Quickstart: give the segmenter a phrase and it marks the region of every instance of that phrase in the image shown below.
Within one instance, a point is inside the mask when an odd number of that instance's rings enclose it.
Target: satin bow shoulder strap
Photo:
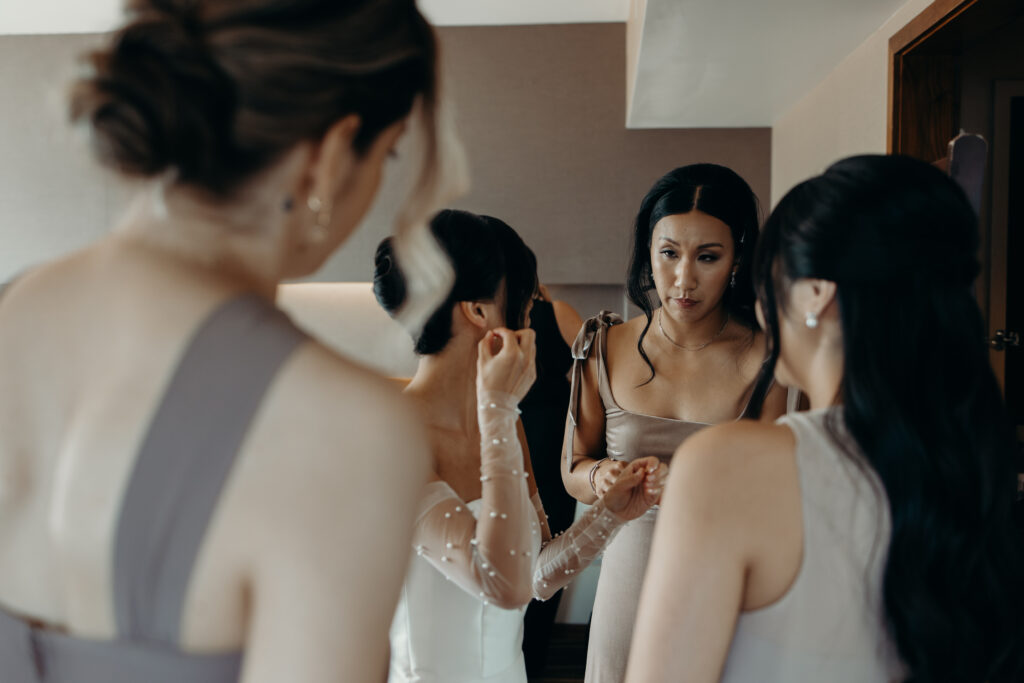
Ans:
[[[622,316],[603,309],[599,314],[588,319],[584,322],[571,348],[573,363],[571,373],[571,382],[569,406],[569,424],[563,449],[568,463],[571,462],[573,437],[578,423],[582,377],[584,364],[589,357],[595,342],[602,330],[606,331],[609,327],[623,323]]]

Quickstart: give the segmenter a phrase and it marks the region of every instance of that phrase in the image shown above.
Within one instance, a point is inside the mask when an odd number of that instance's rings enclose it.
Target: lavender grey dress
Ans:
[[[604,552],[591,621],[585,679],[587,683],[621,683],[624,678],[641,586],[645,573],[658,510],[653,509],[624,526]],[[577,418],[583,365],[591,353],[597,353],[599,394],[605,410],[605,433],[607,456],[614,459],[629,462],[641,457],[654,456],[668,464],[681,443],[708,424],[664,418],[626,411],[617,404],[612,394],[606,366],[607,332],[610,327],[624,322],[618,315],[603,310],[599,315],[586,320],[573,345],[572,393],[570,399],[570,417],[574,425]]]
[[[803,550],[800,570],[785,595],[771,605],[739,614],[721,683],[887,683],[906,680],[907,672],[887,624],[883,598],[884,572],[892,527],[885,489],[875,472],[848,455],[858,449],[844,422],[841,406],[786,415],[776,421],[792,430],[795,440],[802,512]]]
[[[178,647],[183,604],[195,559],[224,484],[253,417],[280,366],[306,338],[281,312],[254,295],[232,299],[213,312],[195,333],[168,386],[141,447],[120,510],[114,550],[113,594],[118,634],[114,641],[88,640],[43,628],[0,609],[0,682],[5,683],[230,683],[238,680],[242,652],[197,655],[182,652]]]

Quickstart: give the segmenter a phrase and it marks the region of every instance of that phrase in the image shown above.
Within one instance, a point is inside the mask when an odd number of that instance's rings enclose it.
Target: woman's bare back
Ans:
[[[0,603],[15,613],[82,637],[108,639],[116,635],[112,595],[113,550],[121,502],[141,444],[180,357],[203,320],[228,299],[243,293],[225,278],[167,259],[115,237],[59,262],[28,273],[13,284],[0,303],[0,487]],[[388,613],[370,586],[398,587],[405,563],[394,561],[408,546],[412,502],[426,471],[422,434],[392,387],[314,343],[304,343],[285,361],[263,398],[209,524],[190,581],[183,613],[180,644],[187,652],[249,648],[249,660],[261,657],[253,642],[303,631],[307,642],[293,642],[294,653],[329,645],[337,657],[362,647],[369,667],[383,667]],[[246,666],[267,679],[285,663]],[[359,615],[350,628],[338,630],[339,615],[351,610]],[[367,516],[387,500],[388,514]],[[382,636],[372,642],[360,632]],[[400,467],[404,476],[387,476]]]

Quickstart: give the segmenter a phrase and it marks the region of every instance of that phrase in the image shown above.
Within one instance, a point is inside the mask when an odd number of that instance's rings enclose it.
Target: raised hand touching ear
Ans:
[[[477,374],[477,395],[487,392],[502,392],[514,396],[517,402],[524,397],[536,378],[535,353],[535,333],[529,329],[514,331],[504,328],[498,328],[487,332],[478,345]]]

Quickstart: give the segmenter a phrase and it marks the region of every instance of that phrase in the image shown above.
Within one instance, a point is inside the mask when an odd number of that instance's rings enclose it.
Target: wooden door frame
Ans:
[[[901,120],[903,85],[904,59],[925,41],[981,0],[935,0],[889,39],[889,71],[887,139],[887,149],[890,154],[904,151],[899,140],[899,124]]]

